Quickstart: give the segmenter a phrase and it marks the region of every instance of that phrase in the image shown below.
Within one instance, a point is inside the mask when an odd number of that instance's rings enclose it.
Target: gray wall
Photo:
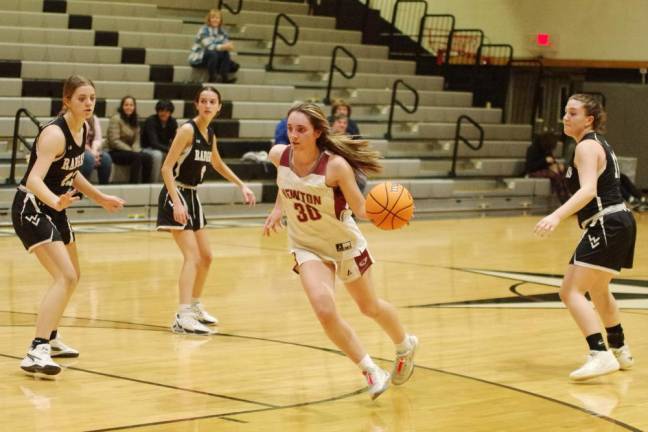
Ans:
[[[637,158],[637,168],[636,185],[643,189],[648,189],[648,85],[612,83],[605,83],[585,82],[584,91],[592,92],[597,91],[602,93],[606,96],[607,102],[606,108],[608,113],[608,131],[606,136],[618,156],[628,156]]]

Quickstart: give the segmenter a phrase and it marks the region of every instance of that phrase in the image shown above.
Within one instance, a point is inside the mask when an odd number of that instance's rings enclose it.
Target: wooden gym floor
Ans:
[[[581,385],[569,383],[566,375],[583,362],[587,346],[557,296],[557,285],[581,233],[573,219],[562,224],[549,240],[541,241],[531,235],[537,217],[520,217],[416,221],[402,231],[386,232],[361,224],[377,263],[372,270],[378,293],[396,305],[407,328],[421,338],[415,373],[406,386],[391,388],[373,403],[366,395],[362,375],[327,339],[310,309],[292,267],[292,256],[286,252],[285,233],[269,239],[262,238],[259,223],[212,223],[209,233],[215,257],[203,302],[221,320],[220,335],[209,337],[175,335],[168,330],[178,301],[176,283],[182,257],[168,234],[150,231],[146,225],[77,227],[82,277],[60,327],[64,340],[81,351],[80,358],[60,361],[66,368],[55,380],[40,380],[24,375],[18,365],[33,334],[36,308],[50,279],[34,258],[26,254],[10,228],[0,230],[0,252],[3,259],[0,277],[0,430],[13,431],[358,431],[545,431],[550,430],[583,431],[648,430],[648,264],[648,215],[636,215],[639,227],[634,269],[623,272],[613,287],[622,308],[622,322],[637,362],[634,371],[619,372]],[[341,285],[337,287],[339,305],[372,356],[386,368],[390,368],[394,347],[375,323],[360,314]]]

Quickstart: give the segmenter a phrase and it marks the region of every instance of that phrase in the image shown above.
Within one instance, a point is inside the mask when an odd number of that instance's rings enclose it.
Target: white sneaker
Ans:
[[[38,344],[35,348],[29,350],[24,358],[20,363],[20,367],[25,371],[32,374],[50,376],[56,375],[61,372],[61,367],[51,360],[51,349],[49,344]]]
[[[631,353],[627,344],[619,348],[611,348],[611,350],[618,362],[621,370],[626,370],[631,369],[634,364],[634,359]]]
[[[574,381],[581,381],[611,373],[617,371],[620,367],[619,363],[611,351],[596,351],[592,350],[589,355],[585,364],[581,367],[570,374],[570,379]]]
[[[215,317],[209,314],[204,308],[201,303],[196,303],[191,306],[194,317],[197,320],[201,323],[209,325],[219,325],[219,320]]]
[[[66,345],[65,343],[61,341],[60,337],[55,338],[57,339],[50,340],[51,353],[51,357],[70,358],[75,358],[79,356],[79,351]]]
[[[390,374],[384,370],[380,368],[377,368],[369,370],[363,372],[368,384],[368,392],[372,400],[374,400],[384,392],[389,387],[390,381]]]
[[[211,335],[217,333],[213,330],[212,330],[199,322],[191,315],[181,315],[176,314],[176,316],[171,328],[173,332],[183,334]]]
[[[410,345],[410,349],[402,353],[398,352],[396,353],[396,357],[391,375],[391,382],[395,385],[401,385],[407,382],[413,373],[414,367],[413,357],[414,357],[418,344],[418,338],[413,335],[409,335],[408,337]]]

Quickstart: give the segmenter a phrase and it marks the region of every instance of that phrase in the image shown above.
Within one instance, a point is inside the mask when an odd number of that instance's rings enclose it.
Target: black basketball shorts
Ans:
[[[619,211],[604,216],[586,227],[580,242],[570,260],[570,264],[593,268],[613,273],[618,274],[622,268],[632,268],[636,238],[636,223],[631,211]]]
[[[65,211],[58,212],[45,204],[25,188],[20,187],[15,195],[12,207],[12,219],[14,230],[28,252],[32,252],[34,248],[42,244],[57,241],[61,241],[66,245],[75,241],[75,236]]]
[[[156,228],[158,230],[189,230],[196,231],[202,229],[206,226],[206,219],[196,189],[177,186],[179,196],[188,212],[189,217],[185,225],[176,222],[173,216],[173,204],[171,199],[165,186],[164,186],[160,193],[158,201],[158,210]]]

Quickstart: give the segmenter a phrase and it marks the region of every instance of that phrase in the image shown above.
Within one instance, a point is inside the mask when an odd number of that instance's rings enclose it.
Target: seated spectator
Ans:
[[[212,8],[208,13],[205,19],[205,24],[201,27],[197,33],[188,59],[189,63],[192,67],[207,67],[210,82],[217,82],[232,83],[236,81],[236,77],[230,76],[238,70],[239,65],[231,60],[230,52],[234,50],[234,45],[229,39],[229,35],[222,28],[223,21],[221,11]]]
[[[340,115],[336,115],[331,125],[332,131],[339,134],[344,134],[349,135],[348,130],[349,120],[346,115],[338,114]]]
[[[360,132],[357,123],[351,119],[351,106],[347,102],[342,99],[337,99],[333,101],[331,109],[331,114],[328,119],[329,123],[333,123],[336,116],[343,115],[347,117],[348,121],[347,134],[357,139],[360,138]]]
[[[157,102],[155,107],[156,113],[147,118],[142,129],[141,138],[142,152],[152,155],[152,181],[157,182],[161,181],[160,167],[176,134],[178,126],[176,119],[172,116],[175,107],[171,101],[167,100],[161,100]]]
[[[94,169],[97,170],[99,184],[109,184],[112,167],[112,160],[109,154],[102,150],[102,141],[103,141],[101,128],[99,120],[94,114],[86,123],[88,132],[86,138],[83,164],[80,169],[81,173],[85,178],[89,179]]]
[[[130,176],[129,183],[151,183],[152,156],[141,151],[139,126],[135,99],[131,96],[125,96],[122,100],[117,114],[112,117],[109,122],[107,138],[107,146],[110,150],[110,155],[114,163],[120,165],[126,165],[130,166]]]
[[[279,121],[275,128],[274,139],[274,144],[290,144],[287,131],[287,118],[283,118],[283,119]]]
[[[557,147],[558,137],[550,132],[537,135],[527,150],[526,159],[526,172],[529,177],[541,177],[550,179],[552,192],[556,194],[561,203],[567,202],[570,196],[564,176],[565,168],[563,164],[558,162],[553,153]]]

